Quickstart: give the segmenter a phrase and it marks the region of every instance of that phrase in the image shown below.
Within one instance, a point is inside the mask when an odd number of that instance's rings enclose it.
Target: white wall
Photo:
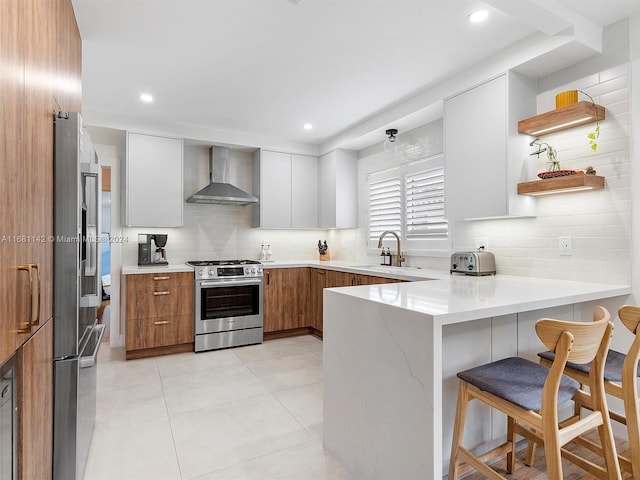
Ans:
[[[474,237],[488,238],[488,247],[496,256],[499,273],[541,277],[629,284],[630,280],[631,232],[630,161],[630,141],[631,121],[630,98],[629,30],[627,20],[605,29],[603,54],[539,80],[538,113],[555,109],[555,94],[566,89],[580,89],[588,91],[597,103],[606,107],[608,117],[602,123],[597,153],[590,150],[586,136],[595,126],[589,125],[545,136],[543,140],[556,147],[562,168],[580,170],[592,165],[599,174],[606,177],[606,188],[602,191],[551,195],[537,199],[537,214],[536,218],[453,222],[453,251],[474,249]],[[383,152],[378,145],[360,152],[359,187],[359,226],[358,233],[337,233],[341,237],[351,238],[356,242],[355,253],[363,256],[366,242],[367,211],[366,173],[403,162]],[[408,266],[448,268],[448,257],[408,257]],[[419,132],[431,142],[431,155],[443,147],[433,137],[438,136],[436,121]],[[573,256],[558,256],[558,236],[570,236],[573,240]],[[538,162],[538,171],[545,170],[544,162],[531,157],[531,162]],[[371,255],[366,258],[374,264],[377,257]]]

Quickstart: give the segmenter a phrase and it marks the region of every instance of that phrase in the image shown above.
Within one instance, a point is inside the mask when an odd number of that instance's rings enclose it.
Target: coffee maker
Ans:
[[[138,234],[138,265],[141,266],[168,265],[165,248],[168,235],[164,234]]]
[[[166,252],[165,248],[167,241],[168,234],[157,234],[151,236],[156,248],[152,258],[152,263],[155,265],[169,265],[166,257]]]

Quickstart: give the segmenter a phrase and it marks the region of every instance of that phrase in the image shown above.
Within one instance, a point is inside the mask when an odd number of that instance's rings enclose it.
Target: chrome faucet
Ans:
[[[397,241],[397,251],[396,266],[401,267],[405,259],[401,253],[401,243],[399,235],[392,231],[385,231],[379,236],[378,248],[382,248],[382,244],[384,237],[388,234],[395,236]]]

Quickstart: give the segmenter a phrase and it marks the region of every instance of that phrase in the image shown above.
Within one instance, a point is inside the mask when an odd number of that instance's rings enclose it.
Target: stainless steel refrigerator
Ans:
[[[88,133],[83,127],[81,114],[61,112],[55,116],[54,127],[54,276],[53,295],[54,333],[54,414],[53,437],[53,480],[79,480],[83,478],[95,423],[97,356],[104,325],[97,325],[97,309],[101,301],[100,248],[101,176],[97,156]]]

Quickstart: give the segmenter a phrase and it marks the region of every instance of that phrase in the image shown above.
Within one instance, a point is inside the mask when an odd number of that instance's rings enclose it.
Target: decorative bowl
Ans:
[[[556,178],[557,177],[568,176],[576,174],[576,170],[557,170],[553,171],[547,171],[538,173],[537,176],[542,179]]]

